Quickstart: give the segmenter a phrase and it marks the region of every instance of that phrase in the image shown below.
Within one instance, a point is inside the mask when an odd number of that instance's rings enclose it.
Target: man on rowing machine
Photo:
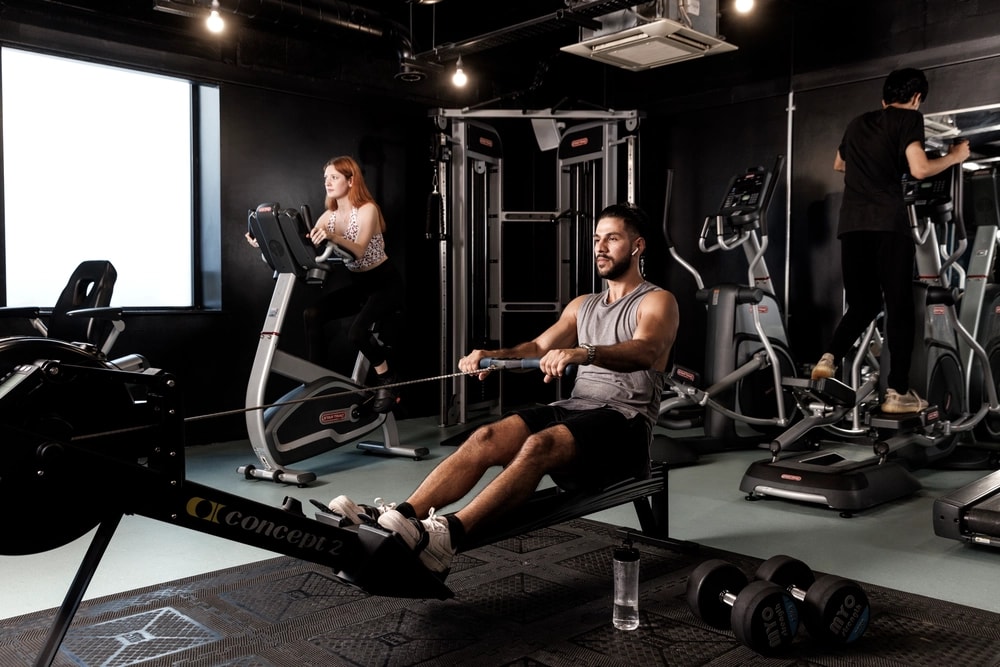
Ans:
[[[459,370],[484,379],[490,371],[479,368],[483,358],[537,358],[546,383],[563,376],[570,364],[578,366],[571,397],[545,405],[516,409],[496,422],[477,428],[461,447],[439,464],[404,502],[386,504],[377,498],[374,506],[357,504],[345,495],[330,500],[329,508],[351,522],[377,522],[381,527],[399,534],[431,571],[445,572],[468,534],[487,528],[490,520],[527,502],[546,473],[562,488],[599,489],[615,481],[650,475],[649,447],[659,408],[663,376],[678,327],[678,307],[673,294],[643,279],[639,264],[650,232],[646,216],[632,205],[612,205],[600,212],[592,242],[597,272],[607,282],[605,291],[576,297],[566,306],[556,323],[531,341],[498,350],[475,350],[459,360]],[[462,499],[494,465],[504,469],[462,509],[440,516],[435,510]]]

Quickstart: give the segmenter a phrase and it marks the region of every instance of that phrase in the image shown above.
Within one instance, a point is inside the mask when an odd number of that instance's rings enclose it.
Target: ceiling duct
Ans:
[[[737,50],[736,46],[728,43],[718,34],[717,0],[659,0],[638,4],[632,8],[610,13],[597,20],[602,26],[596,29],[580,27],[580,43],[562,47],[563,51],[585,57],[632,71],[640,71],[687,60]]]

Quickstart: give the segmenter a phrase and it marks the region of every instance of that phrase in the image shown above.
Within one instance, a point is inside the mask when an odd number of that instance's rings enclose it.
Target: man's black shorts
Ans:
[[[640,415],[630,419],[612,408],[601,408],[586,410],[570,410],[561,406],[543,405],[512,410],[509,414],[518,415],[533,434],[552,426],[563,424],[573,435],[577,450],[577,459],[565,468],[550,473],[557,485],[568,490],[580,488],[596,490],[618,481],[635,477],[646,479],[650,475],[649,446],[651,435],[646,419]]]

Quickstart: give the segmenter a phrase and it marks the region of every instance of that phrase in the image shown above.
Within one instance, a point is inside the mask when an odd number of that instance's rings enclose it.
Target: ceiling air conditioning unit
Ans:
[[[718,37],[694,29],[700,25],[691,21],[690,10],[684,16],[686,22],[663,16],[657,11],[650,17],[648,8],[644,15],[641,5],[639,10],[627,10],[610,14],[600,19],[603,26],[600,30],[581,29],[581,39],[579,43],[562,47],[563,51],[592,59],[632,71],[639,71],[714,54],[735,51],[737,47]],[[715,18],[714,3],[701,2],[700,6],[703,10],[707,4],[711,4],[709,19],[714,26]],[[691,0],[681,0],[691,7]],[[661,3],[647,3],[649,7]]]

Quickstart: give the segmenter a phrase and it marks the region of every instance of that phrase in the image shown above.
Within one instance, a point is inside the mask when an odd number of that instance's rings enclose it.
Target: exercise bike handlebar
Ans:
[[[337,244],[331,240],[327,240],[324,248],[316,257],[317,263],[332,261],[348,262],[357,260],[356,255],[347,248]],[[299,206],[299,213],[304,224],[306,237],[307,237],[314,226],[310,207],[306,204]],[[334,255],[337,259],[330,259]]]
[[[309,208],[305,204],[298,209],[282,208],[278,203],[264,203],[248,213],[247,235],[260,248],[263,260],[277,273],[293,273],[311,283],[322,282],[322,275],[330,269],[331,264],[353,261],[357,258],[350,250],[329,240],[322,246],[314,245],[309,235],[313,227]]]

